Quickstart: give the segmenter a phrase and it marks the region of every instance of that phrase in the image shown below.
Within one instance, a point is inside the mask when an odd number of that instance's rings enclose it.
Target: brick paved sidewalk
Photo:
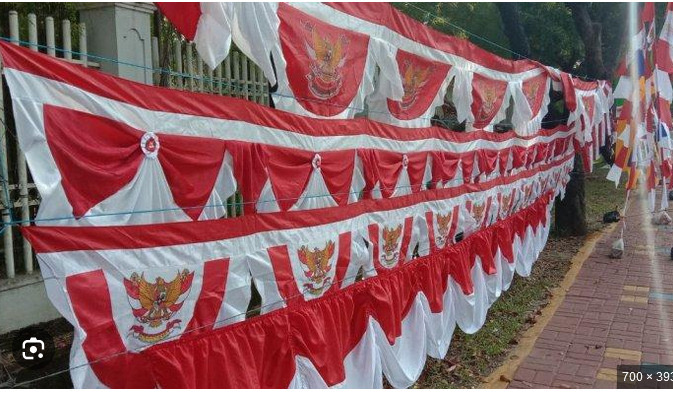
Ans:
[[[562,303],[537,339],[533,349],[517,370],[509,388],[616,388],[616,366],[620,364],[673,364],[673,263],[670,259],[670,250],[673,245],[673,226],[654,226],[649,223],[651,215],[642,213],[641,200],[634,200],[627,215],[628,226],[624,236],[626,247],[623,259],[608,259],[612,242],[618,235],[620,226],[611,234],[604,235],[584,264]]]

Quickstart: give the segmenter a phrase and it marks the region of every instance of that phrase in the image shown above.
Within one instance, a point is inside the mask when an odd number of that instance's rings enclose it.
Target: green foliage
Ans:
[[[544,2],[546,3],[519,3],[521,19],[531,50],[531,58],[544,64],[582,75],[584,72],[583,61],[585,57],[583,43],[575,28],[573,17],[569,8],[563,3]],[[408,15],[425,23],[429,26],[444,33],[468,39],[475,44],[489,51],[506,58],[512,58],[509,42],[503,31],[499,11],[493,3],[394,3],[393,5]],[[606,66],[610,71],[616,67],[621,50],[626,11],[625,3],[594,3],[590,4],[590,13],[593,20],[602,24],[603,52]],[[664,13],[664,4],[656,6],[659,20]],[[659,27],[664,21],[658,20]]]
[[[544,64],[566,70],[573,70],[584,59],[582,42],[575,29],[571,12],[563,3],[519,3],[521,18],[530,45],[532,58]]]
[[[20,19],[20,40],[28,40],[28,24],[26,19],[28,14],[32,13],[36,15],[38,31],[38,42],[45,43],[45,18],[49,16],[53,17],[54,21],[57,47],[60,47],[60,42],[62,42],[61,25],[61,21],[67,19],[71,21],[72,41],[73,48],[78,48],[79,34],[77,3],[72,3],[56,2],[52,3],[36,2],[6,2],[0,4],[0,35],[4,37],[9,37],[9,11],[17,11]]]
[[[391,3],[397,8],[408,15],[443,33],[464,38],[485,49],[506,58],[511,58],[513,54],[509,50],[509,42],[502,32],[501,20],[498,9],[493,3],[476,3],[472,2],[458,3]]]

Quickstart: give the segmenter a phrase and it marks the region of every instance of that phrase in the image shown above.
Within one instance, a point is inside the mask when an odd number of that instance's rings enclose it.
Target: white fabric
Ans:
[[[474,293],[466,296],[451,277],[444,298],[444,307],[442,313],[431,313],[423,292],[418,294],[408,314],[402,323],[401,336],[397,338],[394,345],[390,345],[377,322],[371,318],[364,337],[346,357],[344,363],[346,371],[344,381],[332,387],[347,388],[381,388],[382,376],[395,388],[405,388],[411,386],[421,373],[427,355],[440,360],[445,357],[456,325],[469,334],[476,332],[484,324],[488,308],[511,284],[515,265],[505,260],[497,250],[496,256],[496,268],[498,272],[490,277],[483,270],[478,258],[472,270],[472,278],[474,285]],[[529,251],[518,256],[517,264],[529,273],[537,255],[530,250],[542,250],[550,225],[539,226],[534,233],[530,227],[523,243],[528,244]],[[297,371],[289,388],[319,388],[327,386],[308,359],[297,356]]]
[[[260,67],[271,84],[275,84],[276,80],[269,54],[278,42],[278,27],[280,23],[276,13],[277,3],[255,2],[201,2],[201,14],[194,40],[198,52],[211,69],[214,69],[228,56],[232,40],[240,50]]]
[[[320,167],[312,169],[308,183],[305,189],[297,201],[290,210],[304,210],[338,206],[327,186],[322,175]]]
[[[380,80],[376,87],[376,90],[367,98],[368,112],[368,117],[373,120],[401,127],[413,128],[430,127],[432,118],[434,115],[437,107],[441,106],[444,102],[447,90],[452,79],[448,74],[442,83],[431,103],[424,113],[415,119],[403,120],[396,117],[389,111],[388,104],[388,99],[399,101],[403,95],[396,99],[387,87],[391,83],[382,83],[387,80],[384,76],[393,73],[381,67]]]
[[[451,97],[456,109],[457,117],[457,121],[460,123],[465,122],[471,125],[474,121],[474,116],[471,109],[472,101],[472,80],[473,74],[472,72],[463,70],[457,67],[452,67],[449,73],[449,77],[446,79],[453,79],[454,83],[452,95]]]

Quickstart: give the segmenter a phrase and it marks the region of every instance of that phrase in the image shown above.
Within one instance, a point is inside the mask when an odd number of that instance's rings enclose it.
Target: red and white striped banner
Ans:
[[[526,276],[547,238],[551,200],[563,192],[572,168],[575,136],[565,126],[524,136],[486,132],[457,133],[437,128],[404,129],[367,120],[327,120],[300,116],[237,99],[162,89],[127,81],[0,42],[4,73],[10,89],[18,137],[42,200],[36,226],[21,227],[35,249],[50,300],[75,328],[70,370],[76,387],[381,387],[383,374],[394,387],[409,387],[418,377],[427,356],[444,357],[456,325],[470,334],[482,326],[489,306],[509,285],[515,271]],[[226,213],[225,198],[240,190],[246,215],[219,221]],[[253,284],[261,298],[252,302]]]

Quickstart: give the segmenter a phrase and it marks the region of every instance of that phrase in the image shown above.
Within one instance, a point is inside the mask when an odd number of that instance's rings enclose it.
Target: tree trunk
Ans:
[[[558,233],[564,235],[582,236],[588,234],[585,210],[585,180],[581,156],[576,153],[573,171],[569,182],[567,186],[564,199],[557,198],[555,202],[555,223]],[[593,22],[589,13],[589,3],[565,3],[572,12],[575,27],[585,46],[585,67],[588,76],[598,79],[608,79],[609,75],[603,62],[602,47],[602,27],[600,23]]]
[[[505,34],[509,41],[511,50],[516,53],[515,58],[518,59],[530,57],[530,46],[522,24],[520,20],[520,14],[518,4],[510,2],[497,2],[496,5],[499,11]]]
[[[169,86],[169,72],[163,72],[170,69],[170,53],[169,49],[170,41],[170,34],[167,34],[163,27],[164,21],[163,15],[160,10],[155,10],[153,17],[153,24],[154,34],[156,35],[159,48],[158,47],[159,61],[159,67],[162,71],[159,78],[159,86],[163,86],[165,87]]]
[[[589,3],[572,2],[565,5],[571,10],[576,29],[584,44],[585,48],[585,59],[587,76],[597,79],[609,79],[610,76],[603,62],[602,43],[602,24],[592,21],[589,11]]]
[[[570,180],[566,188],[564,199],[556,198],[555,203],[555,224],[557,232],[561,235],[566,236],[581,236],[586,235],[588,231],[586,219],[585,190],[585,182],[581,155],[576,153],[573,171],[570,173]]]

